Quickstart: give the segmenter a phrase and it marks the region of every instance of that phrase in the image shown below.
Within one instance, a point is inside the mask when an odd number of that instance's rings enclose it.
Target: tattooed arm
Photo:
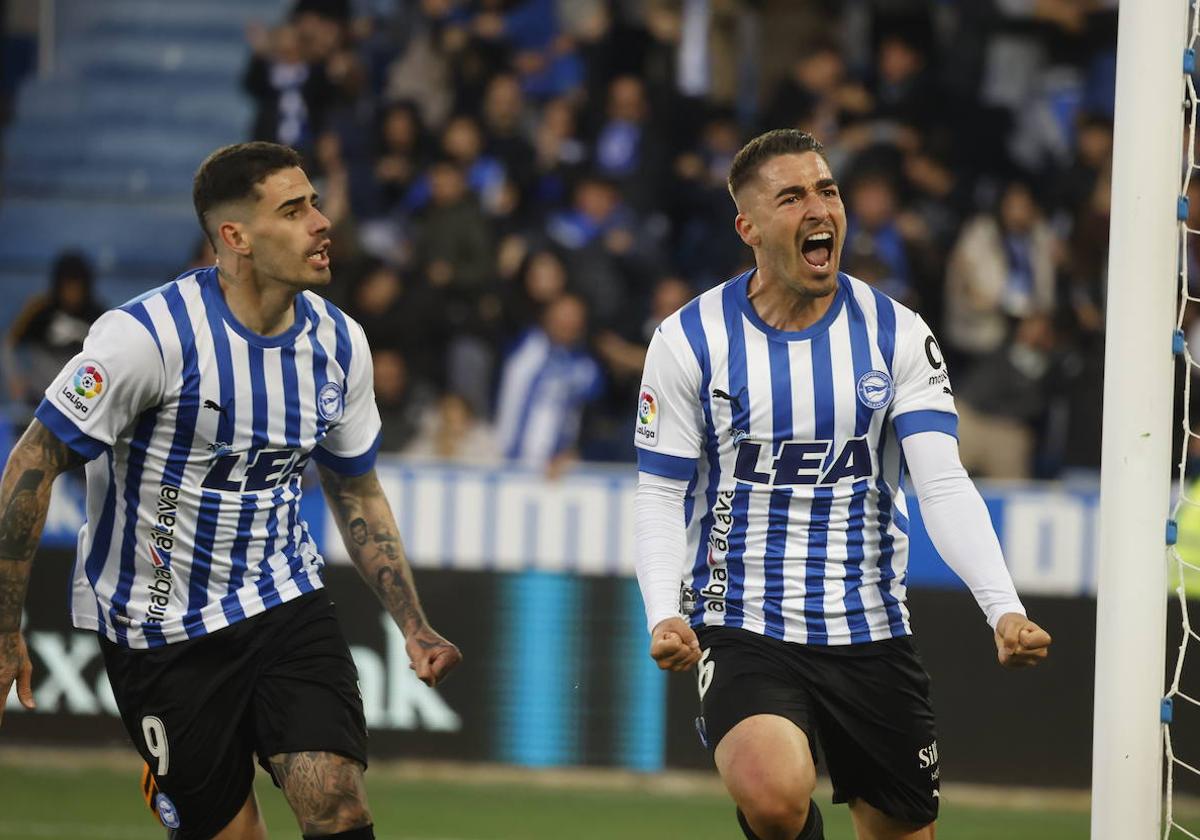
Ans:
[[[418,677],[430,686],[439,682],[462,658],[459,650],[430,627],[419,601],[392,511],[380,485],[374,468],[360,476],[346,476],[322,466],[319,470],[323,488],[351,559],[405,636],[407,652]]]
[[[23,605],[32,561],[47,514],[52,483],[60,473],[84,463],[84,458],[72,450],[39,421],[34,420],[12,450],[0,484],[0,716],[14,678],[20,702],[28,708],[33,708],[31,684],[32,667],[20,629]]]

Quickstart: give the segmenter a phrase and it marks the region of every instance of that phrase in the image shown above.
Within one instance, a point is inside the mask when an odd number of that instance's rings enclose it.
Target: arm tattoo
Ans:
[[[366,523],[362,517],[358,517],[349,523],[349,531],[353,542],[357,545],[363,545],[367,542],[368,536],[368,531]]]
[[[362,476],[346,477],[322,467],[320,471],[323,487],[351,558],[381,602],[407,637],[411,637],[427,625],[398,533],[393,515],[373,470]]]
[[[7,558],[22,557],[26,551],[29,537],[37,518],[37,493],[45,477],[44,470],[29,468],[21,472],[0,515],[0,556]]]
[[[39,541],[49,504],[53,480],[59,473],[83,463],[83,459],[36,419],[13,448],[0,483],[0,633],[19,630],[23,602],[32,559]]]
[[[373,589],[402,629],[425,623],[420,611],[418,600],[411,584],[395,567],[385,565],[378,569]]]
[[[274,777],[282,789],[306,836],[339,833],[370,824],[371,818],[367,807],[362,768],[357,762],[339,755],[325,752],[299,752],[273,755],[269,760]]]

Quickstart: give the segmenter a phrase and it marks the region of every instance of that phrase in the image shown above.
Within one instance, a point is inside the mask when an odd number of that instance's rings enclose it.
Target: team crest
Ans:
[[[157,795],[155,804],[157,813],[162,824],[169,829],[178,829],[181,824],[177,809],[165,793],[159,792]]]
[[[107,374],[97,361],[84,361],[64,384],[57,395],[60,403],[66,406],[71,413],[80,418],[87,419],[94,408],[110,388],[110,381]]]
[[[891,402],[893,395],[893,382],[888,373],[876,370],[871,370],[860,377],[857,384],[857,394],[860,401],[869,408],[875,410],[885,407]]]
[[[317,407],[320,415],[326,422],[334,422],[342,416],[344,408],[344,394],[340,385],[335,382],[327,382],[319,391],[317,399]]]

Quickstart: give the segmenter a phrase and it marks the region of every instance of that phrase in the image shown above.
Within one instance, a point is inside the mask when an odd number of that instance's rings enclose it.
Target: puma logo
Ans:
[[[720,389],[713,389],[712,393],[713,397],[723,399],[729,402],[734,409],[740,412],[742,407],[738,397],[731,395]]]
[[[225,406],[223,406],[210,399],[206,399],[204,402],[203,407],[207,409],[215,410],[223,416],[227,416]]]

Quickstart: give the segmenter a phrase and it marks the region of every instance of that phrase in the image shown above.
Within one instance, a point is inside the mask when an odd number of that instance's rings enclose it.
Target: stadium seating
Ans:
[[[27,78],[19,91],[13,117],[2,137],[4,153],[0,223],[6,234],[0,249],[0,288],[34,292],[43,288],[51,260],[64,249],[79,248],[96,262],[101,298],[113,305],[139,290],[167,281],[185,265],[198,236],[190,204],[190,179],[198,162],[214,147],[246,138],[252,107],[237,91],[248,54],[244,30],[248,20],[276,21],[286,5],[285,0],[207,0],[203,3],[163,3],[152,0],[117,0],[102,3],[62,0],[58,3],[55,72],[48,78]],[[0,295],[0,327],[8,323],[25,295]]]

